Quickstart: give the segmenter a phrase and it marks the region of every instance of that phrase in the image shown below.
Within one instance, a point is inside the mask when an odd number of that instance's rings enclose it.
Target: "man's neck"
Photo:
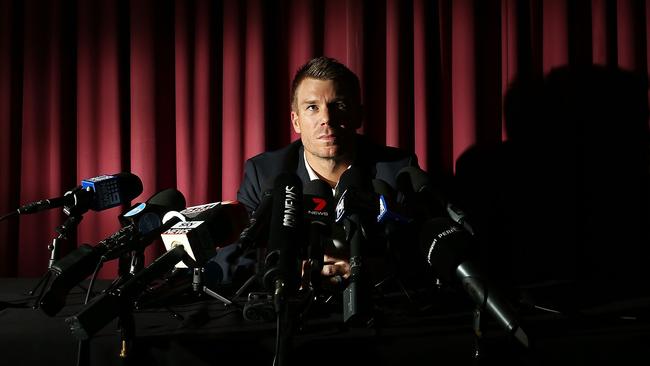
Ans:
[[[335,187],[341,176],[349,167],[352,164],[353,158],[349,156],[336,159],[325,159],[317,157],[306,152],[305,156],[308,164],[320,179],[325,180],[331,187]]]

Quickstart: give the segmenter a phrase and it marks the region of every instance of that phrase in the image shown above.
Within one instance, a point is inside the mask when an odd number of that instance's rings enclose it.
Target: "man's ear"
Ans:
[[[294,111],[292,110],[290,115],[291,119],[291,122],[295,133],[300,134],[301,132],[299,121],[298,118],[299,120],[298,114]]]

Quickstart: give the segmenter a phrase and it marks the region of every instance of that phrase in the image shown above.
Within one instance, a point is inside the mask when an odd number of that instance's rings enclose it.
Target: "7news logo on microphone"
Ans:
[[[316,216],[329,217],[329,211],[328,202],[326,199],[319,197],[311,197],[311,200],[306,202],[306,206],[305,209],[307,214]]]

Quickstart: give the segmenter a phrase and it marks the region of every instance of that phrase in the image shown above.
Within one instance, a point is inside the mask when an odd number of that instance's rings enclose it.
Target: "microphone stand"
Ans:
[[[51,267],[58,259],[59,247],[62,241],[69,239],[69,235],[76,229],[83,218],[83,214],[88,210],[82,210],[75,206],[65,207],[64,212],[68,214],[68,217],[63,224],[59,225],[55,230],[58,234],[47,247],[50,252],[50,257],[48,263],[48,269],[38,282],[27,294],[31,296],[40,288],[40,289],[32,309],[37,309],[42,298],[46,287],[50,280],[52,275]]]
[[[212,290],[203,284],[203,274],[204,270],[202,266],[193,268],[193,272],[192,287],[194,292],[199,294],[202,292],[222,302],[227,306],[235,304],[232,301],[225,297]]]
[[[133,339],[135,339],[135,321],[133,313],[130,311],[123,311],[118,316],[118,325],[120,332],[120,344],[121,344],[119,356],[126,365],[132,346]]]
[[[288,307],[285,303],[281,310],[277,312],[276,337],[276,347],[273,366],[287,366],[291,364],[288,359],[290,346],[291,342],[290,341],[291,336],[289,323],[290,319],[288,312]]]
[[[480,365],[483,356],[482,347],[481,315],[482,312],[480,306],[477,306],[473,312],[473,324],[474,339],[473,337],[474,344],[473,349],[473,353],[472,357],[475,365]]]

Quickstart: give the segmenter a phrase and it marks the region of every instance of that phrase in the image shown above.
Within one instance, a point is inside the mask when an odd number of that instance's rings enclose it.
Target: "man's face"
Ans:
[[[306,78],[299,85],[296,91],[296,101],[291,114],[292,124],[296,133],[300,134],[306,152],[314,157],[325,159],[336,159],[350,153],[353,146],[353,137],[356,130],[360,127],[361,119],[360,105],[354,98],[338,88],[333,80],[321,80]]]

